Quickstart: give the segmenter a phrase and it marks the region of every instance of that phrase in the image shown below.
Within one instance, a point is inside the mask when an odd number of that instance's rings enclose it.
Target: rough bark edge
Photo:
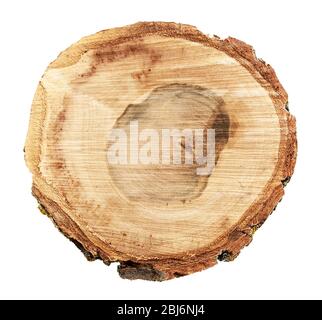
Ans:
[[[262,60],[257,58],[252,47],[239,40],[232,38],[222,40],[217,37],[211,38],[203,34],[194,27],[180,24],[159,22],[147,23],[142,22],[125,27],[106,30],[82,39],[60,54],[58,58],[50,64],[49,68],[62,68],[76,63],[87,50],[129,41],[147,35],[158,35],[169,37],[181,38],[200,43],[221,50],[240,62],[269,93],[280,117],[281,127],[285,125],[286,135],[281,135],[282,139],[280,144],[279,161],[276,167],[276,172],[268,183],[264,195],[250,207],[239,222],[220,239],[218,239],[210,246],[186,253],[177,257],[168,257],[156,259],[145,260],[133,258],[127,260],[124,256],[120,255],[120,259],[111,260],[108,254],[101,250],[92,243],[77,224],[51,200],[41,193],[34,184],[33,193],[38,200],[42,208],[58,227],[60,231],[73,241],[84,253],[89,260],[101,259],[108,264],[112,261],[120,261],[119,272],[121,277],[130,279],[165,280],[203,270],[216,264],[217,260],[231,261],[239,254],[240,250],[251,242],[253,233],[262,225],[281,199],[284,193],[283,188],[293,173],[296,159],[297,147],[295,123],[295,118],[289,114],[287,104],[287,94],[277,78],[273,69]],[[36,128],[30,125],[26,144],[26,161],[33,174],[39,174],[38,166],[41,152],[40,148],[42,135],[41,128],[41,122],[44,116],[46,107],[45,94],[40,82],[33,103],[32,121],[37,123]],[[279,183],[273,187],[269,186],[280,176]]]

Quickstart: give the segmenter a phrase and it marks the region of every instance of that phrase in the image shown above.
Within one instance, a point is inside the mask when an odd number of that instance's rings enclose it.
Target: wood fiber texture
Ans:
[[[257,58],[252,47],[234,38],[221,39],[204,35],[194,27],[175,23],[144,22],[120,28],[105,30],[84,38],[64,51],[49,66],[39,84],[33,101],[29,129],[25,147],[25,160],[33,176],[32,192],[39,202],[42,211],[50,217],[61,232],[78,246],[89,260],[100,259],[106,263],[119,262],[119,275],[127,279],[166,280],[204,270],[222,260],[231,261],[251,242],[254,233],[274,210],[284,193],[284,188],[294,171],[297,148],[295,119],[288,111],[288,97],[271,66]],[[123,129],[128,133],[129,124],[134,120],[139,122],[140,130],[171,128],[216,129],[215,167],[208,175],[196,175],[197,164],[178,166],[167,164],[114,165],[107,162],[108,136],[112,129]],[[195,156],[194,145],[186,142],[180,147]]]

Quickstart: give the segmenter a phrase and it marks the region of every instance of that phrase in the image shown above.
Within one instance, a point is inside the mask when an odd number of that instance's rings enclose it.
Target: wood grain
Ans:
[[[122,277],[132,279],[165,280],[199,271],[212,266],[219,260],[229,261],[235,258],[243,247],[250,243],[254,232],[260,227],[282,198],[285,184],[293,173],[297,151],[295,119],[287,110],[287,95],[271,67],[255,56],[253,48],[235,38],[221,39],[204,35],[192,26],[160,22],[156,23],[140,23],[120,28],[106,30],[82,39],[64,51],[49,66],[39,84],[33,101],[29,130],[25,147],[26,162],[33,175],[33,193],[41,207],[63,233],[80,247],[88,259],[102,259],[105,263],[120,262],[119,272]],[[196,175],[196,163],[175,166],[159,162],[151,164],[110,164],[106,157],[110,145],[108,138],[113,129],[123,129],[128,134],[131,121],[139,121],[140,130],[185,129],[214,128],[216,132],[215,166],[209,175]],[[186,152],[194,158],[196,146],[185,141],[181,146],[182,155]]]

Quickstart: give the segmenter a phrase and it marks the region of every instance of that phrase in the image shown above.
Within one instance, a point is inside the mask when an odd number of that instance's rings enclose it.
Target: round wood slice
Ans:
[[[102,259],[105,263],[120,262],[118,271],[122,277],[132,279],[165,280],[199,271],[212,266],[219,260],[229,261],[235,258],[243,247],[251,242],[254,231],[260,227],[282,198],[283,188],[293,173],[296,155],[295,118],[288,113],[286,93],[270,66],[255,56],[252,47],[234,38],[221,39],[204,35],[191,25],[159,23],[140,23],[120,28],[106,30],[84,38],[64,51],[49,66],[39,84],[34,98],[29,129],[25,149],[25,159],[33,175],[33,194],[39,202],[42,211],[49,215],[63,234],[72,240],[85,254],[88,259]],[[174,129],[181,130],[188,129],[215,130],[215,153],[214,166],[207,171],[197,160],[197,140],[180,139],[179,152],[192,158],[192,163],[174,163],[173,149],[179,146],[173,141],[168,146],[171,157],[168,162],[146,150],[150,143],[157,143],[161,149],[161,140],[156,140],[148,133]],[[113,147],[110,136],[119,130],[126,134],[125,162],[109,161],[108,153]],[[136,124],[140,138],[132,138]],[[139,153],[135,153],[135,140],[137,144]],[[114,156],[121,156],[118,150]]]

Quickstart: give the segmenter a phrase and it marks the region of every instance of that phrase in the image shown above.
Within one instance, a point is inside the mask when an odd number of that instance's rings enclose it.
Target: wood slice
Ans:
[[[260,227],[282,198],[284,186],[293,173],[296,155],[295,119],[287,110],[287,95],[271,67],[255,56],[253,48],[235,38],[221,39],[204,35],[191,25],[159,23],[139,23],[121,28],[106,30],[82,39],[63,52],[49,66],[40,82],[34,98],[29,129],[25,147],[25,159],[33,175],[33,194],[39,202],[42,211],[49,215],[63,234],[72,240],[85,254],[88,259],[102,259],[105,263],[120,262],[118,271],[122,277],[132,279],[165,280],[199,271],[212,266],[219,260],[229,261],[235,258],[243,247],[251,243],[253,232]],[[171,133],[178,129],[179,138],[163,139],[163,133]],[[208,133],[215,132],[215,140],[211,140]],[[206,158],[214,148],[213,157]]]

